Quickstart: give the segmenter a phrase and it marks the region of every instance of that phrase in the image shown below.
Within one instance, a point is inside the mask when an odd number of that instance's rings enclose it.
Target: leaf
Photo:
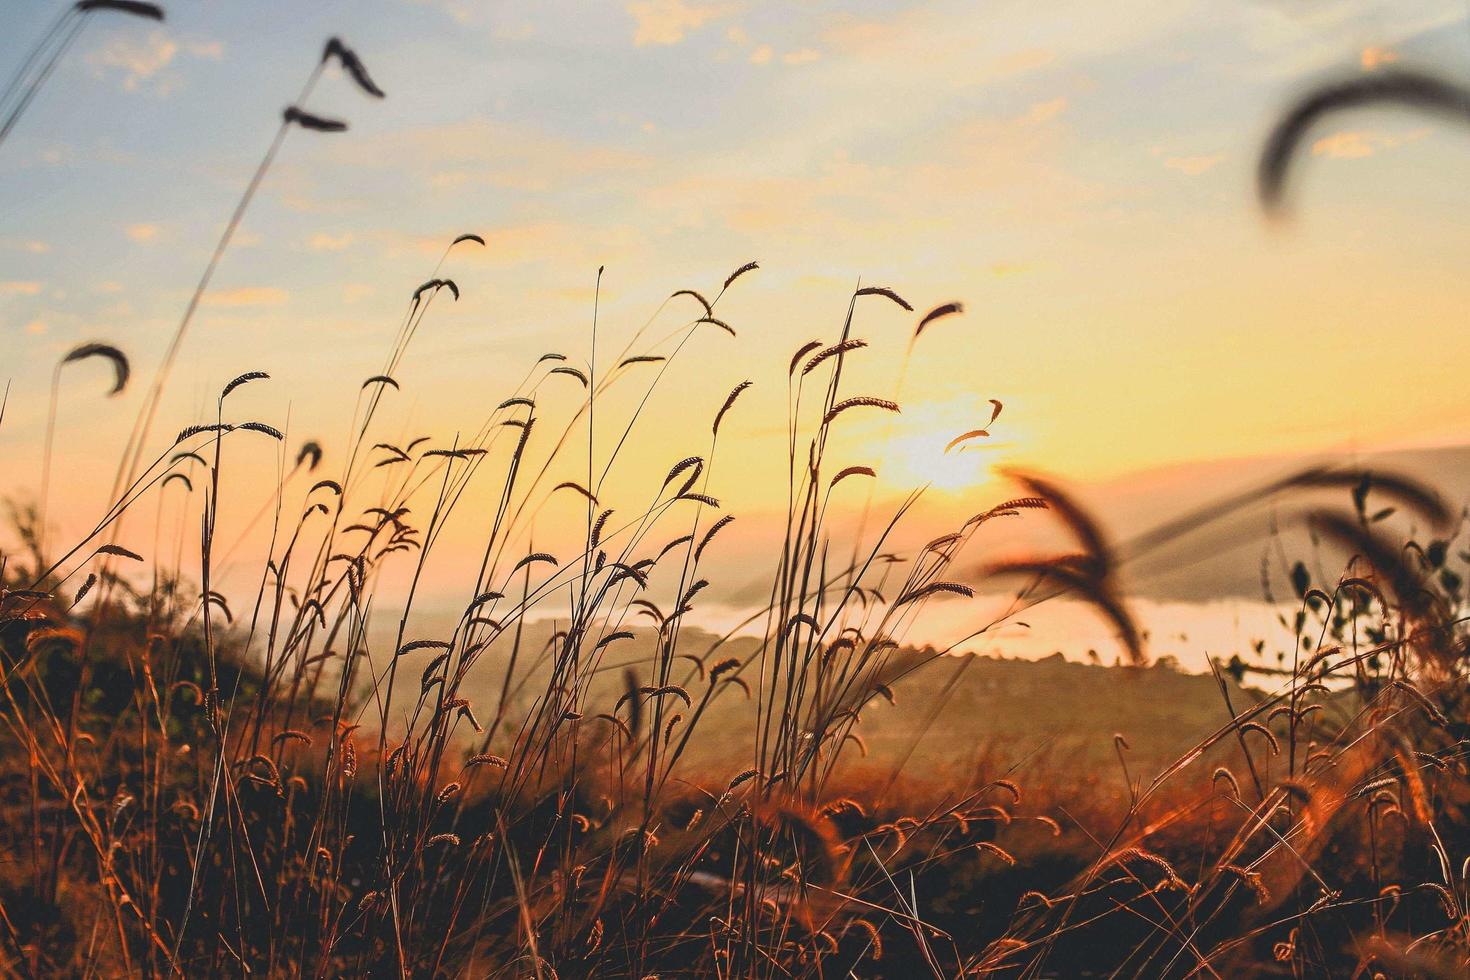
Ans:
[[[222,423],[214,423],[212,424],[200,424],[189,426],[182,430],[176,438],[175,445],[180,443],[193,436],[204,433],[225,433],[233,430],[233,425]]]
[[[237,428],[241,430],[246,430],[258,432],[265,434],[279,441],[284,441],[284,434],[274,427],[262,422],[251,421],[239,424]]]
[[[427,281],[417,287],[413,294],[413,301],[416,307],[421,301],[423,294],[432,290],[436,293],[439,289],[448,288],[457,302],[460,297],[460,293],[456,283],[447,279],[435,278]]]
[[[518,561],[512,570],[512,574],[517,571],[533,563],[540,562],[548,563],[555,567],[559,566],[557,560],[552,554],[541,552],[530,554]]]
[[[1304,598],[1310,589],[1310,574],[1303,562],[1299,561],[1293,565],[1290,573],[1292,584],[1299,598]]]
[[[78,0],[73,9],[83,14],[95,11],[110,11],[162,22],[165,18],[164,10],[157,4],[140,0]]]
[[[93,357],[101,357],[110,361],[114,369],[114,383],[112,389],[107,392],[108,396],[115,396],[124,390],[130,377],[130,366],[127,357],[115,346],[97,342],[89,342],[75,347],[62,358],[61,364],[71,363]]]
[[[399,657],[424,649],[435,649],[448,650],[452,647],[449,642],[434,640],[417,640],[406,643],[396,652]]]
[[[876,471],[871,467],[864,465],[854,465],[845,468],[834,475],[829,484],[829,488],[834,487],[840,482],[850,477],[859,475],[870,477],[876,477]]]
[[[710,303],[699,293],[691,289],[680,289],[671,294],[670,299],[672,299],[682,295],[686,295],[691,297],[701,304],[705,311],[706,316],[712,315],[713,309]]]
[[[576,378],[582,385],[583,387],[587,387],[589,383],[587,376],[581,371],[574,367],[564,366],[560,366],[550,370],[548,374],[552,375],[561,374]]]
[[[843,400],[834,405],[826,414],[823,419],[823,426],[829,425],[843,412],[856,407],[873,407],[896,413],[900,411],[898,404],[890,400],[865,396],[858,396]]]
[[[1470,122],[1470,89],[1425,73],[1409,70],[1386,70],[1358,76],[1316,89],[1293,105],[1278,122],[1266,141],[1258,165],[1257,181],[1260,200],[1267,211],[1279,213],[1283,208],[1287,182],[1291,165],[1308,132],[1323,118],[1347,110],[1369,106],[1394,106],[1420,109]]]
[[[886,287],[865,287],[857,290],[855,296],[859,297],[872,295],[881,296],[890,300],[909,312],[913,312],[913,307],[893,290]]]
[[[269,379],[270,375],[262,371],[251,371],[238,376],[229,382],[223,389],[219,397],[222,402],[230,393],[241,386],[255,380]]]
[[[290,106],[283,111],[283,118],[286,124],[294,123],[308,130],[320,132],[344,132],[348,127],[346,122],[318,116],[306,112],[295,106]]]
[[[745,380],[738,384],[730,393],[715,417],[712,427],[712,433],[717,435],[722,420],[742,393],[753,385],[753,381]]]
[[[300,466],[303,461],[310,460],[307,468],[309,472],[314,471],[321,461],[323,454],[322,446],[314,440],[309,440],[303,443],[296,458],[296,465]]]
[[[970,598],[974,598],[974,590],[970,587],[961,583],[938,581],[904,594],[894,604],[894,608],[940,593],[947,593]]]
[[[324,62],[331,58],[335,57],[342,67],[363,91],[376,98],[383,98],[385,94],[370,77],[360,58],[337,37],[332,37],[327,43],[322,56]]]
[[[964,433],[954,438],[947,443],[944,449],[946,453],[960,444],[973,439],[978,438],[989,437],[989,432],[983,429],[976,429]]]
[[[759,263],[755,261],[751,261],[746,263],[731,273],[724,282],[723,289],[728,289],[735,281],[748,272],[753,271],[759,268]]]
[[[737,336],[736,331],[727,323],[719,319],[709,316],[704,316],[695,322],[699,324],[710,324],[718,327],[726,331],[733,337]]]
[[[917,326],[914,335],[916,341],[928,325],[937,320],[963,312],[963,305],[958,302],[951,302],[936,307],[924,316]]]

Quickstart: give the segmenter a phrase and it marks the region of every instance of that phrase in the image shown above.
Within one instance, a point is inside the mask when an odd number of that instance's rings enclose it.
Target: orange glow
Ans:
[[[902,492],[927,484],[932,491],[955,495],[966,494],[996,479],[995,468],[1004,464],[1011,443],[997,440],[996,434],[975,437],[947,450],[950,441],[963,433],[983,427],[988,417],[989,405],[983,413],[968,399],[949,400],[911,403],[904,406],[902,415],[892,420],[889,431],[879,434],[883,441],[878,472],[883,485]]]

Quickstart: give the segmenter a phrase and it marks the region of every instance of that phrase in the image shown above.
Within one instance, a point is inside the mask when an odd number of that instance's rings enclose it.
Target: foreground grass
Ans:
[[[716,637],[686,624],[706,587],[699,565],[725,526],[711,479],[720,428],[744,386],[717,407],[706,454],[676,460],[635,517],[614,521],[596,478],[596,442],[584,435],[595,478],[551,486],[552,463],[589,424],[603,379],[548,357],[469,444],[366,445],[377,400],[365,394],[342,473],[309,484],[321,450],[308,445],[274,492],[274,543],[254,597],[209,591],[225,440],[281,436],[265,424],[224,422],[229,394],[265,377],[249,373],[225,386],[215,422],[186,428],[80,545],[51,560],[37,528],[23,523],[3,600],[6,857],[0,921],[7,967],[15,974],[737,976],[1069,974],[1227,975],[1270,968],[1325,975],[1371,968],[1455,972],[1466,957],[1463,583],[1458,524],[1432,491],[1391,475],[1311,470],[1253,497],[1337,491],[1353,505],[1315,510],[1312,525],[1359,555],[1322,586],[1302,563],[1285,571],[1298,597],[1291,649],[1258,691],[1225,674],[1194,680],[1146,663],[1143,638],[1115,584],[1120,558],[1102,530],[1052,480],[1017,474],[1020,491],[907,556],[887,550],[904,507],[835,571],[828,556],[854,547],[826,530],[832,487],[867,471],[826,461],[827,432],[849,411],[889,405],[840,390],[859,301],[903,302],[889,290],[859,290],[837,338],[792,359],[788,439],[791,508],[756,631]],[[1196,704],[1176,762],[1121,733],[1086,757],[1009,765],[970,746],[915,751],[926,734],[956,740],[966,729],[939,719],[951,701],[981,709],[961,682],[972,661],[902,640],[928,603],[972,595],[976,587],[946,576],[992,520],[1057,520],[1077,551],[981,565],[980,588],[1019,586],[1001,621],[1064,592],[1090,603],[1117,633],[1133,667],[1085,667],[1090,684],[1033,664],[1044,689],[1006,675],[990,713],[1000,732],[1006,709],[1061,713],[1115,684],[1146,684],[1173,708]],[[422,571],[465,485],[477,477],[502,488],[481,571],[458,620],[436,636],[408,636],[418,574],[394,597],[382,575],[396,561]],[[201,590],[169,566],[105,541],[140,498],[178,478],[187,500],[200,495]],[[587,500],[584,545],[572,555],[503,553],[518,520],[563,493]],[[587,398],[534,457],[539,388],[570,373]],[[1392,507],[1440,536],[1401,549],[1383,519]],[[909,703],[915,718],[896,739],[863,717]],[[369,641],[376,606],[400,609],[389,648]],[[572,600],[553,631],[539,614],[554,595]],[[702,304],[684,338],[711,326],[716,300]],[[1218,714],[1198,710],[1201,684],[1214,686]]]
[[[80,362],[108,361],[120,392],[132,376],[128,354],[111,344],[81,344],[55,367],[38,503],[0,559],[0,780],[0,963],[13,975],[831,976],[1376,974],[1462,975],[1470,958],[1462,525],[1432,490],[1390,475],[1314,469],[1166,525],[1120,549],[1059,484],[1036,474],[1012,474],[1017,490],[906,554],[893,544],[921,491],[882,514],[864,460],[842,458],[835,435],[857,413],[898,413],[908,350],[937,340],[961,304],[945,301],[921,314],[895,289],[858,287],[832,330],[784,358],[785,524],[769,543],[768,590],[739,635],[709,637],[690,624],[712,586],[701,570],[733,519],[717,496],[732,463],[720,433],[750,382],[679,411],[708,419],[695,442],[634,482],[607,482],[670,370],[697,370],[707,337],[739,337],[719,305],[758,268],[749,262],[707,290],[680,289],[612,355],[595,313],[585,359],[548,351],[466,437],[382,441],[394,375],[433,308],[461,295],[443,263],[484,240],[461,234],[411,298],[378,374],[363,381],[346,444],[287,451],[276,427],[234,415],[234,392],[270,379],[250,370],[222,387],[212,413],[163,445],[152,430],[196,308],[284,139],[346,129],[302,107],[330,63],[368,96],[383,97],[355,53],[334,38],[286,113],[202,273],[120,452],[109,507],[79,541],[52,543],[46,513],[61,371]],[[1268,499],[1310,500],[1326,491],[1335,502],[1307,514],[1317,540],[1336,545],[1284,570],[1295,594],[1290,647],[1255,689],[1217,672],[1221,714],[1166,763],[1121,732],[1084,763],[1009,767],[957,745],[958,767],[873,739],[883,769],[852,762],[869,750],[864,717],[916,690],[914,733],[927,734],[962,682],[916,681],[966,662],[951,656],[975,633],[941,649],[904,643],[929,604],[987,593],[1011,598],[985,631],[1061,594],[1091,605],[1129,662],[1108,678],[1155,673],[1120,582],[1125,560]],[[224,446],[278,445],[282,477],[259,502],[270,548],[245,595],[218,592],[219,557],[243,531],[221,518],[221,495],[245,495]],[[1305,102],[1273,136],[1261,169],[1265,199],[1279,203],[1293,149],[1318,115],[1374,99],[1453,109],[1457,90],[1389,72]],[[464,500],[489,501],[482,538],[453,542],[481,556],[454,624],[432,636],[410,633],[420,582]],[[868,347],[861,324],[874,303],[914,314],[893,392],[852,391],[844,369]],[[155,5],[89,2],[62,18],[4,94],[4,140],[87,14],[101,9],[159,19]],[[1052,520],[1070,542],[1059,554],[976,560],[994,521]],[[556,553],[526,550],[528,525],[549,499],[578,501],[577,541]],[[187,520],[151,527],[155,556],[125,546],[162,493],[174,494]],[[391,643],[372,640],[383,609],[396,610]],[[1065,711],[1059,686],[1032,710]],[[862,511],[856,529],[831,519],[844,506]],[[632,409],[608,407],[613,387],[632,393]],[[953,448],[986,436],[982,428],[954,435]]]

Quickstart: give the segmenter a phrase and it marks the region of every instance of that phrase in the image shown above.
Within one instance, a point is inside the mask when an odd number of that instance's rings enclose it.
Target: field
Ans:
[[[763,287],[757,261],[678,284],[639,327],[605,323],[600,268],[578,346],[513,365],[520,382],[481,392],[465,429],[403,435],[414,341],[475,285],[479,232],[446,236],[436,265],[404,272],[402,320],[356,343],[383,345],[380,371],[344,382],[356,395],[345,440],[300,440],[284,425],[294,395],[248,364],[210,393],[205,414],[171,419],[165,396],[200,342],[195,317],[283,146],[342,132],[345,122],[303,108],[320,82],[372,101],[384,93],[353,47],[331,38],[243,189],[151,372],[111,341],[68,346],[49,375],[40,473],[6,467],[12,521],[0,551],[0,963],[6,976],[630,977],[1463,976],[1470,967],[1470,777],[1465,509],[1419,477],[1335,461],[1232,493],[1119,540],[1059,477],[1014,467],[958,522],[914,527],[928,486],[894,498],[875,493],[877,440],[847,438],[854,420],[900,418],[914,352],[952,344],[963,303],[913,304],[902,287],[858,283],[813,339],[770,353],[760,388],[781,387],[775,520],[746,522],[721,497],[753,472],[754,441],[729,432],[750,406],[752,380],[714,391],[712,340],[744,344],[730,297]],[[1304,534],[1276,535],[1256,577],[1281,629],[1240,656],[1206,650],[1209,672],[1185,672],[1137,617],[1127,575],[1139,560],[1289,509]],[[1470,92],[1407,68],[1336,82],[1302,96],[1259,148],[1259,206],[1284,210],[1311,126],[1362,104],[1464,117]],[[163,18],[154,4],[84,1],[66,9],[0,97],[0,155],[47,79],[89,17]],[[1082,608],[1111,647],[1033,660],[974,655],[972,642],[1024,628],[1042,605]],[[118,424],[127,430],[83,475],[57,463],[82,428]],[[84,533],[62,540],[58,512],[81,486],[109,496]],[[960,454],[1009,424],[996,399],[968,431],[945,432],[944,454]],[[956,602],[990,610],[943,644],[925,624]],[[881,312],[910,325],[897,350],[870,350],[869,322]],[[121,422],[95,406],[105,393],[144,396]],[[1047,547],[1016,550],[1009,527],[1036,527]],[[674,446],[651,434],[690,420],[696,437]],[[691,393],[674,408],[657,396],[674,384]],[[323,388],[345,369],[325,362]]]

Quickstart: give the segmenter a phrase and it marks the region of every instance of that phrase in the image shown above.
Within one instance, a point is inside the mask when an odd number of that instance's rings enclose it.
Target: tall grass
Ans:
[[[865,356],[863,325],[874,303],[915,310],[895,288],[856,286],[828,336],[797,348],[786,371],[784,522],[770,543],[769,592],[737,630],[712,642],[693,628],[710,593],[709,560],[740,526],[719,500],[734,478],[725,441],[751,381],[679,409],[709,418],[708,441],[631,481],[607,478],[637,443],[668,379],[740,337],[720,308],[728,291],[757,283],[754,261],[701,290],[679,288],[613,356],[595,302],[583,359],[558,352],[539,357],[470,435],[391,442],[384,418],[400,367],[438,299],[462,288],[440,274],[456,249],[485,242],[461,234],[407,301],[379,374],[364,380],[343,442],[288,450],[282,431],[235,412],[239,389],[273,382],[251,370],[222,386],[211,413],[163,445],[150,438],[156,409],[197,305],[288,129],[340,129],[298,108],[321,74],[317,64],[241,198],[182,316],[121,455],[112,501],[82,540],[54,549],[45,535],[51,438],[72,423],[58,402],[61,365],[103,355],[127,383],[126,355],[96,343],[70,352],[54,374],[39,512],[0,561],[0,739],[4,740],[0,961],[13,975],[960,976],[1461,973],[1468,961],[1464,584],[1454,567],[1462,527],[1432,490],[1391,474],[1316,470],[1227,501],[1119,545],[1053,478],[1018,472],[1015,491],[909,553],[896,545],[923,487],[855,530],[833,516],[853,508],[875,470],[838,452],[835,432],[862,413],[901,413],[902,379],[893,400],[850,388],[849,358]],[[861,715],[916,672],[965,663],[946,656],[974,636],[1064,593],[1093,605],[1140,672],[1149,655],[1120,583],[1127,562],[1228,513],[1328,489],[1353,505],[1311,510],[1310,524],[1357,556],[1342,569],[1288,572],[1298,604],[1289,659],[1246,704],[1218,666],[1222,722],[1168,768],[1141,775],[1121,734],[1114,743],[1126,800],[1113,807],[1065,787],[1072,774],[989,774],[916,803],[908,752],[881,785],[844,781],[844,761],[866,751]],[[472,498],[479,559],[454,623],[428,636],[413,632],[427,570]],[[905,642],[931,603],[971,600],[978,591],[1010,597],[999,616],[941,650]],[[973,555],[996,520],[1054,520],[1072,539],[1068,552],[1001,561]],[[222,526],[222,501],[252,493],[231,468],[235,454],[274,451],[280,474],[245,529]],[[221,557],[258,521],[268,521],[268,554],[248,590],[216,590]],[[523,549],[537,513],[568,495],[579,502],[577,544],[559,554]],[[358,57],[334,39],[326,50],[367,94],[381,96]],[[948,302],[915,319],[911,342],[944,343],[934,323],[961,310]],[[1408,546],[1387,530],[1391,508],[1433,536]],[[152,554],[121,541],[152,505]],[[397,619],[386,647],[371,627],[384,609]],[[186,517],[163,521],[164,494]]]

